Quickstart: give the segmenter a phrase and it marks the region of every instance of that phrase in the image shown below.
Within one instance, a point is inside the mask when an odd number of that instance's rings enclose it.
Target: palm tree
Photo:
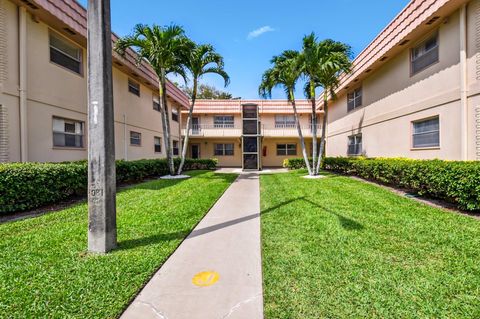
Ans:
[[[342,72],[349,73],[351,66],[351,49],[349,45],[328,39],[319,42],[313,32],[303,38],[303,47],[300,58],[301,62],[303,75],[307,81],[305,87],[305,94],[311,102],[312,114],[312,133],[313,139],[312,146],[313,150],[312,163],[313,174],[318,175],[324,157],[325,141],[327,118],[328,114],[327,103],[329,95],[334,98],[334,91],[338,84],[339,77]],[[324,113],[322,127],[322,132],[319,152],[317,152],[317,125],[316,102],[316,90],[319,86],[323,88],[324,105],[323,108]]]
[[[352,54],[351,47],[347,44],[329,39],[327,39],[318,43],[321,59],[321,66],[316,75],[315,81],[319,86],[323,88],[323,112],[322,129],[319,154],[317,163],[315,169],[315,173],[318,174],[325,157],[326,129],[328,121],[328,102],[329,98],[336,99],[335,91],[339,83],[339,78],[342,73],[345,74],[350,72],[352,65],[351,58]]]
[[[170,124],[166,91],[167,75],[170,73],[178,74],[186,80],[185,69],[183,63],[185,55],[192,47],[192,42],[185,35],[183,28],[174,24],[163,27],[156,25],[151,26],[139,24],[134,27],[133,33],[117,40],[114,47],[115,51],[124,57],[127,48],[133,48],[138,55],[137,64],[141,64],[144,61],[148,62],[152,67],[158,77],[159,87],[158,87],[160,107],[162,118],[162,127],[164,134],[164,141],[169,169],[171,175],[175,175],[170,128]]]
[[[300,141],[305,164],[310,175],[312,175],[312,170],[308,158],[303,135],[300,125],[296,105],[294,92],[296,83],[301,76],[301,71],[299,63],[299,52],[292,50],[286,50],[281,55],[273,57],[271,61],[273,67],[269,69],[263,74],[261,83],[259,87],[259,94],[265,98],[270,98],[272,89],[275,87],[279,86],[283,87],[289,101],[293,107],[295,120],[296,125]]]
[[[206,44],[196,45],[188,52],[189,53],[185,56],[184,65],[191,75],[193,81],[193,85],[191,95],[191,102],[186,125],[186,131],[183,145],[180,165],[179,165],[177,174],[181,174],[186,156],[193,112],[197,95],[199,78],[206,74],[218,74],[224,79],[225,87],[229,85],[230,79],[224,68],[224,64],[223,57],[217,53],[212,45]]]

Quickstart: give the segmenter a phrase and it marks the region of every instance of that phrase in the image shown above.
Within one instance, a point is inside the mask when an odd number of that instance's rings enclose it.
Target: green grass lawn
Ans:
[[[86,253],[87,239],[87,205],[83,203],[67,209],[35,218],[0,225],[0,318],[112,318],[118,316],[136,294],[210,208],[237,175],[199,171],[189,173],[194,177],[187,180],[157,180],[137,185],[118,193],[117,200],[118,249],[106,255],[92,255]]]
[[[266,318],[447,318],[480,318],[480,220],[443,211],[397,195],[385,189],[346,177],[331,175],[323,179],[309,180],[299,177],[306,174],[299,171],[285,174],[265,175],[261,176],[262,240],[265,314]]]

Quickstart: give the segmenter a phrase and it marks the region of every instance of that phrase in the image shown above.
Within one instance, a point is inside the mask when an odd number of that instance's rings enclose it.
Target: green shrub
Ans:
[[[87,161],[76,161],[74,162],[50,163],[14,163],[0,164],[0,213],[13,212],[26,210],[57,202],[68,198],[73,195],[82,195],[86,193],[87,185]],[[120,160],[116,162],[116,178],[117,184],[139,182],[146,178],[169,174],[168,165],[166,159],[145,159],[147,160],[126,161]],[[185,159],[184,171],[200,169],[215,169],[218,161],[214,159]],[[178,167],[180,159],[176,158],[173,163]]]
[[[324,168],[339,173],[358,176],[362,178],[405,189],[414,193],[444,200],[453,203],[466,210],[480,210],[480,162],[471,161],[467,162],[434,160],[416,160],[400,158],[326,158]]]
[[[283,163],[283,167],[285,168],[292,169],[297,169],[306,168],[305,162],[303,158],[292,158],[288,159],[284,159]],[[311,164],[312,159],[310,158],[309,160]]]

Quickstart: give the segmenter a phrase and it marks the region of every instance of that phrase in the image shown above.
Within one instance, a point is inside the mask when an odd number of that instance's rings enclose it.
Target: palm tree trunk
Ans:
[[[315,166],[316,166],[317,158],[317,127],[316,106],[316,102],[315,95],[313,94],[311,95],[312,113],[312,121],[311,119],[312,127],[312,161],[313,175],[316,175]]]
[[[297,129],[300,141],[303,156],[308,172],[309,175],[312,175],[312,170],[309,162],[307,153],[305,145],[305,141],[303,135],[300,125],[300,124],[297,111],[296,104],[293,91],[290,92],[291,99],[291,103],[294,111],[294,115]]]
[[[191,129],[191,125],[193,113],[193,111],[195,104],[197,92],[197,81],[195,78],[194,81],[192,95],[192,100],[188,115],[186,126],[186,131],[182,149],[181,161],[179,166],[178,169],[177,173],[179,176],[182,172],[186,156],[188,145],[190,129]]]
[[[325,147],[326,139],[326,128],[327,124],[328,108],[328,95],[324,93],[324,107],[323,105],[324,112],[322,124],[322,132],[320,146],[319,155],[319,159],[316,168],[315,167],[316,174],[318,174],[324,160]]]
[[[171,139],[170,130],[170,125],[168,107],[167,102],[166,83],[166,79],[165,70],[161,69],[161,74],[159,78],[159,98],[160,106],[162,117],[162,126],[164,137],[164,142],[166,153],[167,161],[169,168],[170,174],[173,175],[175,174]]]

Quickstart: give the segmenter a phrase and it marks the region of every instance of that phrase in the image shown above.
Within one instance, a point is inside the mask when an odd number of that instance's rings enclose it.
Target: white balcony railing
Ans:
[[[262,135],[266,137],[298,137],[298,132],[296,124],[287,124],[285,125],[262,125]],[[312,125],[302,125],[301,128],[304,137],[312,137]],[[317,123],[317,136],[320,136],[321,132],[321,125]]]
[[[240,137],[242,134],[242,129],[240,125],[228,124],[218,125],[220,124],[199,124],[197,125],[192,125],[189,135],[193,137]],[[298,132],[295,124],[277,125],[273,124],[271,125],[261,125],[261,135],[267,137],[298,137]],[[312,137],[312,125],[303,125],[301,128],[304,137]],[[317,123],[317,136],[321,136],[321,125]],[[182,135],[186,135],[186,128],[183,128]]]
[[[194,124],[190,130],[190,136],[195,137],[240,137],[242,133],[242,130],[240,126],[232,124]],[[184,128],[182,132],[184,136],[186,133],[186,128]]]

